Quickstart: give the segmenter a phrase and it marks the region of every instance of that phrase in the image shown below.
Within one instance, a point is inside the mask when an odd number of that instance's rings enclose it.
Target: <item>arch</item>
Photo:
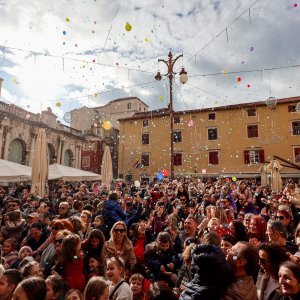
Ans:
[[[72,167],[73,155],[72,151],[69,148],[67,151],[66,149],[64,156],[64,160],[63,164],[67,166]]]
[[[16,138],[11,142],[9,146],[8,161],[15,162],[15,163],[24,164],[25,162],[25,157],[26,145],[24,141],[18,138]]]
[[[54,164],[56,161],[55,150],[53,145],[49,143],[47,144],[48,148],[48,161],[49,165],[52,164]]]

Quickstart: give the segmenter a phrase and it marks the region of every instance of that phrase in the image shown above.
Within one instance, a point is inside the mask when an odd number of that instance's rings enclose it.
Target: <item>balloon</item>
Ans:
[[[111,121],[105,121],[102,126],[105,130],[110,130],[112,127],[111,123],[109,122]]]
[[[56,102],[56,106],[59,107],[61,106],[61,102]]]
[[[188,123],[188,127],[194,127],[194,125],[195,125],[193,120],[190,120]]]
[[[70,19],[68,18],[66,18],[66,22],[70,22]]]
[[[229,182],[230,180],[231,179],[227,177],[225,180],[227,181],[225,182]]]
[[[126,22],[125,29],[125,30],[129,32],[130,30],[131,32],[132,26],[127,22]]]
[[[168,170],[164,169],[162,172],[164,177],[167,177],[168,175]]]
[[[164,99],[164,96],[160,96],[159,99],[161,101],[165,100]]]
[[[232,181],[234,182],[238,179],[236,177],[232,177]]]
[[[137,179],[134,183],[134,186],[138,188],[139,186],[140,188],[140,183]]]
[[[158,174],[157,172],[157,178],[158,180],[162,180],[163,179],[163,175],[160,171]]]

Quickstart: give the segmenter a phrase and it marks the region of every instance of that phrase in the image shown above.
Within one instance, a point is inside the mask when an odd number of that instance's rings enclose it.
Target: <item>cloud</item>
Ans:
[[[5,48],[4,53],[0,59],[0,76],[4,77],[2,100],[13,101],[17,104],[37,110],[49,106],[62,116],[64,112],[82,106],[102,105],[118,97],[138,96],[153,109],[167,106],[169,97],[168,80],[153,84],[154,76],[159,67],[163,75],[167,72],[166,67],[158,62],[158,58],[167,59],[170,49],[175,56],[184,53],[183,60],[179,59],[175,66],[176,73],[184,65],[189,75],[220,73],[220,75],[190,77],[187,85],[182,86],[179,82],[177,73],[174,91],[174,108],[178,110],[264,100],[271,94],[278,98],[300,95],[299,76],[299,68],[231,74],[222,74],[223,71],[230,72],[254,70],[299,64],[299,54],[300,42],[298,38],[299,16],[300,10],[294,7],[292,2],[276,0],[271,3],[258,1],[252,8],[231,25],[226,27],[251,5],[253,1],[232,0],[224,1],[213,0],[193,1],[170,1],[153,0],[148,2],[133,0],[124,2],[103,0],[89,1],[61,0],[63,1],[6,0],[0,3],[1,30],[0,45],[31,51],[27,52]],[[127,21],[132,25],[131,31],[124,30]],[[56,101],[61,101],[62,105],[59,109],[55,106]],[[239,84],[236,80],[237,75],[243,79]],[[15,78],[20,84],[14,84]]]

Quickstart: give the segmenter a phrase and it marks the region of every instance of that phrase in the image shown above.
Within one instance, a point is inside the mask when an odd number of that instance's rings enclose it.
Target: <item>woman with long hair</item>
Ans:
[[[62,253],[61,258],[57,265],[54,268],[55,271],[62,276],[64,280],[67,284],[69,288],[77,289],[83,291],[85,283],[84,266],[84,262],[83,255],[81,251],[81,245],[79,236],[74,234],[70,234],[62,241],[62,245],[61,252]]]
[[[103,246],[101,255],[102,257],[102,262],[105,266],[107,259],[115,256],[120,257],[124,260],[126,267],[128,268],[136,263],[136,257],[135,257],[132,244],[127,235],[127,229],[126,224],[122,221],[117,221],[113,226],[110,232],[110,238]]]

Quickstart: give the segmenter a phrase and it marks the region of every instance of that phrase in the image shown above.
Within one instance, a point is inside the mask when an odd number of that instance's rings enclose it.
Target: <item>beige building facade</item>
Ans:
[[[0,101],[0,158],[6,160],[12,161],[20,164],[31,165],[34,153],[34,148],[37,136],[38,128],[42,127],[46,129],[48,148],[48,158],[50,164],[58,163],[77,168],[81,168],[81,153],[84,140],[82,132],[64,125],[60,123],[52,112],[50,108],[40,114],[34,114],[30,112],[12,104],[8,104]]]
[[[260,168],[271,161],[275,155],[300,168],[300,114],[295,107],[300,101],[300,97],[278,99],[276,103],[259,102],[206,109],[174,112],[174,128],[173,132],[174,152],[174,162],[175,176],[200,176],[223,177],[252,178],[260,176]],[[171,141],[170,126],[170,117],[168,109],[139,113],[127,118],[119,119],[119,176],[140,180],[144,178],[154,179],[158,172],[165,170],[170,173],[170,145]],[[285,167],[281,170],[283,177],[300,177],[300,169]]]

